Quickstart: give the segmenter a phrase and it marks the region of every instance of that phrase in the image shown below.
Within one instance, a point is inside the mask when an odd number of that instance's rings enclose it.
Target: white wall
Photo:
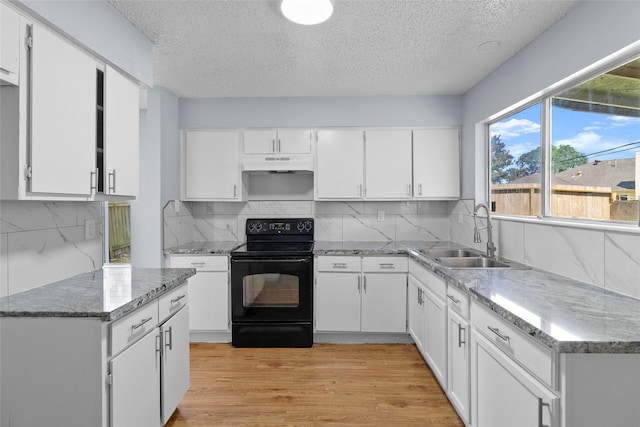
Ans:
[[[463,98],[463,197],[480,202],[486,200],[487,184],[487,148],[485,139],[477,133],[477,124],[513,105],[542,92],[561,81],[634,43],[633,49],[640,54],[640,1],[585,1],[538,38],[468,92]],[[497,251],[502,255],[561,275],[634,296],[640,297],[640,229],[631,230],[576,227],[534,220],[530,221],[495,220]],[[473,200],[459,202],[450,218],[452,240],[483,249],[485,244],[473,245]],[[463,222],[459,225],[460,212]]]
[[[131,262],[134,267],[160,268],[163,264],[162,245],[163,215],[163,207],[170,198],[179,198],[179,170],[172,165],[179,160],[178,98],[163,88],[157,87],[150,90],[148,94],[148,108],[141,113],[140,162],[140,190],[137,199],[131,202]]]

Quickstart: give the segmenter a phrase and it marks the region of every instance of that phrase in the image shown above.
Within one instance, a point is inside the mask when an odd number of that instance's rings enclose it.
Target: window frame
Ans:
[[[485,186],[486,200],[491,201],[492,172],[491,155],[491,137],[490,126],[531,107],[536,104],[540,104],[540,123],[541,173],[540,211],[537,216],[511,215],[507,214],[491,213],[494,217],[503,220],[521,222],[545,223],[552,225],[561,225],[579,228],[599,229],[617,231],[634,231],[640,233],[640,213],[638,223],[622,221],[603,220],[580,218],[570,218],[551,215],[551,158],[550,160],[552,123],[551,112],[551,101],[553,97],[573,87],[595,78],[627,63],[640,58],[640,50],[635,44],[617,53],[601,60],[567,78],[560,81],[537,94],[522,101],[488,118],[484,123],[484,139],[486,162]],[[640,211],[640,197],[638,203]]]

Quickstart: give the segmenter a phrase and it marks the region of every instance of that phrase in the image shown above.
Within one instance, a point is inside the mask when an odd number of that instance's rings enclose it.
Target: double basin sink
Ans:
[[[445,268],[458,269],[527,269],[530,267],[504,260],[500,260],[493,258],[489,258],[477,252],[464,249],[422,249],[416,251],[420,254],[430,259]]]

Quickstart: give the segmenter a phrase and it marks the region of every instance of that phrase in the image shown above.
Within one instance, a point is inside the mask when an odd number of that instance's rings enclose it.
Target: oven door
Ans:
[[[312,256],[307,257],[285,258],[272,257],[268,258],[231,258],[231,284],[232,322],[312,322],[313,292],[312,279],[313,269]]]

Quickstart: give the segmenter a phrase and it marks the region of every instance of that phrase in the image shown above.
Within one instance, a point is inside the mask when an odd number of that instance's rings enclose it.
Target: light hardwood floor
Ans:
[[[289,348],[259,349],[235,348],[228,344],[193,343],[191,347],[191,387],[167,424],[168,427],[204,426],[459,426],[463,424],[414,345],[349,345],[315,344],[312,348],[296,349]]]

